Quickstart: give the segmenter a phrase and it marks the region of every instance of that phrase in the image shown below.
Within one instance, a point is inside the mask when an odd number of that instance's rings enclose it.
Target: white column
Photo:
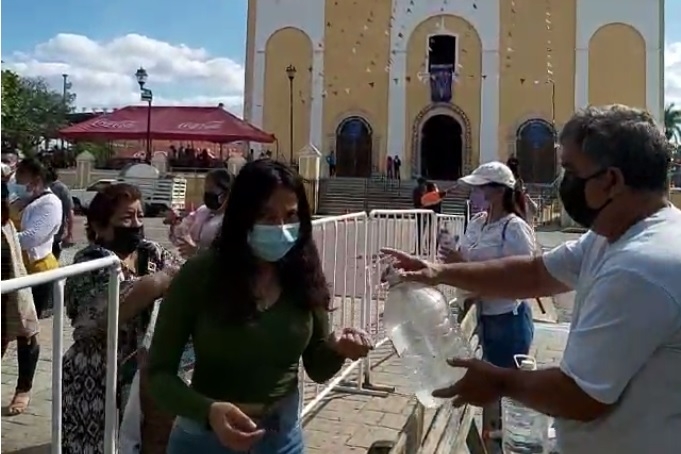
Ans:
[[[406,74],[407,70],[406,53],[404,50],[398,50],[392,57],[392,64],[390,65],[389,82],[389,95],[388,118],[387,141],[387,153],[390,155],[398,155],[405,165],[405,130],[411,130],[411,127],[407,127],[406,120]]]
[[[484,50],[482,56],[482,75],[486,76],[481,82],[481,114],[479,143],[480,157],[480,163],[488,162],[498,160],[499,128],[499,55],[497,51],[493,50]]]
[[[589,55],[588,48],[579,48],[576,50],[575,77],[575,94],[574,105],[575,111],[585,108],[589,103],[589,88],[588,84],[589,80]]]
[[[662,104],[663,97],[662,95],[663,83],[661,83],[663,76],[661,73],[663,66],[661,60],[661,55],[663,51],[649,46],[646,50],[646,108],[654,117],[658,123],[663,124],[664,120],[663,116],[664,108]]]
[[[254,61],[254,68],[253,77],[254,77],[251,103],[252,107],[252,112],[251,121],[256,127],[263,128],[264,112],[263,106],[264,102],[265,66],[265,50],[256,50]],[[263,145],[258,143],[251,143],[256,155],[256,157],[261,150]]]
[[[326,151],[322,150],[323,142],[323,123],[323,107],[324,101],[323,97],[324,85],[324,77],[323,73],[324,61],[324,49],[315,49],[313,55],[313,63],[312,90],[311,94],[312,98],[311,108],[310,131],[310,137],[309,142],[323,153]]]

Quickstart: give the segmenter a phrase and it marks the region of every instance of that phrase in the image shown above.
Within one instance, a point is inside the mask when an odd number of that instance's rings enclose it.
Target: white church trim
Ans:
[[[412,125],[407,123],[406,110],[407,45],[414,30],[419,24],[430,17],[440,15],[453,15],[461,17],[470,22],[476,30],[482,42],[482,74],[486,76],[482,82],[480,136],[479,141],[480,161],[485,162],[498,159],[499,97],[499,41],[500,25],[499,6],[497,2],[479,2],[477,9],[472,9],[469,3],[457,2],[444,3],[440,0],[424,0],[417,2],[406,0],[393,0],[393,18],[391,32],[391,52],[392,64],[390,68],[388,135],[388,146],[387,150],[390,155],[399,155],[404,161],[406,148],[411,144],[405,142],[404,129],[411,130]]]
[[[662,33],[664,26],[664,2],[660,0],[647,1],[635,0],[577,0],[576,66],[575,89],[575,110],[588,106],[589,100],[589,61],[588,56],[589,42],[593,35],[602,27],[608,24],[620,23],[630,25],[640,33],[645,41],[646,49],[646,104],[647,110],[652,113],[658,122],[662,122],[664,109],[662,80],[664,44]]]
[[[319,45],[324,42],[325,24],[325,0],[288,0],[284,2],[277,0],[257,0],[256,20],[253,93],[250,93],[252,105],[252,122],[259,127],[263,127],[264,112],[265,66],[265,52],[267,41],[276,31],[288,27],[297,28],[307,34],[312,43],[313,51],[312,98],[309,142],[320,150],[322,146],[323,90],[324,83],[323,76],[324,55],[323,48]],[[253,148],[258,152],[261,144],[253,144]],[[308,68],[298,68],[300,72]]]

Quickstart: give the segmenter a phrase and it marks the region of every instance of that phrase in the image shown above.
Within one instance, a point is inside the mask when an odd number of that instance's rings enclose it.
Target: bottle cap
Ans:
[[[392,266],[388,266],[382,274],[381,279],[382,282],[386,282],[390,286],[397,285],[400,281],[400,277],[396,269]]]
[[[523,359],[520,364],[520,369],[523,370],[536,370],[536,364],[533,360],[529,359]]]

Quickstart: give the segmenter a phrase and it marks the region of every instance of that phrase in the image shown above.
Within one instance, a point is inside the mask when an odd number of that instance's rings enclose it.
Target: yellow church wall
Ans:
[[[388,122],[388,107],[389,75],[386,69],[389,65],[390,47],[390,35],[385,31],[390,29],[391,1],[355,1],[350,8],[350,1],[326,0],[325,9],[326,24],[324,39],[325,56],[324,63],[323,150],[335,149],[336,130],[344,119],[353,116],[360,116],[368,122],[373,131],[372,162],[374,167],[382,166],[386,150],[386,142]]]
[[[470,22],[459,16],[447,15],[437,15],[424,20],[414,29],[408,41],[407,48],[406,110],[405,139],[405,161],[411,164],[414,151],[412,146],[414,134],[420,134],[421,124],[416,124],[420,113],[430,106],[430,85],[419,80],[417,75],[425,70],[429,35],[441,33],[442,28],[458,36],[458,77],[453,86],[453,96],[452,103],[459,107],[465,114],[470,124],[470,144],[464,143],[464,154],[463,159],[465,167],[478,165],[479,157],[479,142],[481,118],[482,56],[482,44],[478,33]],[[465,125],[461,118],[456,118],[464,128]],[[464,156],[467,147],[470,151],[470,156]]]
[[[254,79],[254,64],[253,59],[255,56],[255,39],[257,19],[257,0],[249,0],[247,14],[247,27],[244,84],[244,107],[243,116],[248,121],[252,121],[252,113],[253,111],[252,98]]]
[[[312,88],[313,45],[307,34],[297,28],[287,27],[278,30],[271,35],[266,44],[265,63],[263,129],[274,134],[278,141],[277,158],[288,162],[291,154],[290,146],[289,81],[285,70],[288,65],[294,65],[297,69],[293,86],[293,152],[294,160],[299,151],[309,144]]]
[[[630,25],[619,23],[612,23],[603,26],[594,33],[589,42],[588,59],[589,63],[588,86],[589,104],[600,105],[619,103],[646,109],[646,48],[645,41],[640,32]]]
[[[499,158],[504,160],[515,151],[517,129],[522,123],[532,118],[539,118],[559,125],[566,121],[574,111],[575,83],[575,59],[577,11],[576,0],[550,0],[539,2],[535,0],[516,0],[512,2],[499,0],[500,26],[499,49],[500,92],[499,109]]]

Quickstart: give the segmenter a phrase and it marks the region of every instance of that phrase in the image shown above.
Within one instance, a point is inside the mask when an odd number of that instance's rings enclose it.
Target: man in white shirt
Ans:
[[[560,366],[537,371],[501,369],[481,361],[453,359],[449,364],[469,369],[463,379],[450,387],[433,393],[441,397],[454,397],[454,404],[484,405],[506,395],[555,418],[559,449],[562,454],[637,454],[644,453],[669,454],[681,452],[676,440],[681,431],[681,212],[667,201],[667,173],[670,160],[670,145],[649,114],[620,105],[603,108],[589,108],[574,115],[561,131],[562,164],[566,172],[559,191],[566,211],[575,221],[591,230],[583,236],[536,258],[516,257],[485,262],[444,265],[425,263],[405,254],[386,251],[397,258],[405,278],[431,283],[445,283],[483,295],[514,298],[553,295],[572,289],[576,291],[574,312],[567,346]]]

